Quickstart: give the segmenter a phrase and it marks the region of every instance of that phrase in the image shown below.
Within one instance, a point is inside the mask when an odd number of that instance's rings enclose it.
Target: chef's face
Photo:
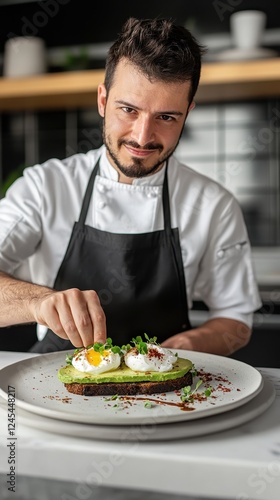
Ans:
[[[98,89],[98,107],[100,115],[104,118],[104,125],[103,136],[109,160],[119,173],[123,182],[131,182],[131,178],[142,177],[154,173],[162,167],[164,162],[174,151],[179,141],[187,114],[193,105],[189,103],[188,97],[190,88],[190,82],[178,83],[168,83],[160,81],[151,81],[138,71],[137,67],[126,60],[122,60],[117,66],[112,85],[107,96],[104,84],[100,85]]]

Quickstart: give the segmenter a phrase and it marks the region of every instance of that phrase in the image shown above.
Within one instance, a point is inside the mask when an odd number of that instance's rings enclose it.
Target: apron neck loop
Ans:
[[[92,194],[94,183],[99,170],[100,156],[91,174],[87,187],[83,201],[78,222],[78,225],[83,226],[85,222]],[[169,200],[168,177],[168,161],[167,159],[166,166],[163,187],[163,206],[164,226],[165,230],[169,232],[171,231],[170,201]]]

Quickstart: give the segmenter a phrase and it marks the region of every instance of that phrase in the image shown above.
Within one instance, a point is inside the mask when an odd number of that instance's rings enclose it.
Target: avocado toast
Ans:
[[[76,350],[73,355],[67,358],[68,364],[58,371],[58,378],[65,386],[68,391],[75,394],[87,396],[128,395],[163,393],[180,389],[192,384],[192,363],[189,359],[180,358],[168,350],[160,347],[155,338],[151,339],[147,338],[148,342],[143,342],[139,336],[132,340],[134,347],[129,344],[120,348],[112,345],[111,339],[107,339],[106,344],[95,344],[86,348]],[[102,364],[107,364],[105,371],[98,372]],[[116,366],[115,359],[117,355],[120,363]],[[172,360],[172,364],[167,360],[168,355]],[[94,368],[88,366],[94,363]],[[139,368],[135,370],[134,365]],[[92,370],[91,373],[85,370]],[[133,368],[129,367],[129,363]]]

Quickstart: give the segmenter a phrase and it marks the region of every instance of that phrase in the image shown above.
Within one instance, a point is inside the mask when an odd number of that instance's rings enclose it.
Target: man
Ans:
[[[178,162],[173,155],[181,135],[188,114],[194,106],[194,98],[199,81],[202,49],[189,32],[167,20],[143,20],[129,19],[108,54],[105,82],[98,87],[98,110],[104,121],[104,144],[100,149],[73,156],[63,161],[54,159],[25,170],[23,178],[17,180],[1,203],[0,212],[0,326],[35,322],[45,329],[33,351],[44,352],[105,341],[107,334],[118,344],[128,342],[134,335],[146,333],[157,338],[165,346],[227,355],[246,344],[250,338],[253,312],[261,305],[252,269],[249,241],[239,206],[231,194],[217,184]],[[188,315],[194,295],[198,295],[209,307],[209,321],[192,330]]]

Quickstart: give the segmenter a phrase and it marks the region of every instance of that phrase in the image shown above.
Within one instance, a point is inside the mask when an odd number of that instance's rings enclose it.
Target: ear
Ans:
[[[107,94],[104,83],[103,83],[98,86],[98,93],[97,98],[98,110],[101,117],[103,117],[105,116],[106,98]]]
[[[192,101],[190,105],[189,106],[188,111],[190,111],[194,109],[196,105],[195,101]]]

